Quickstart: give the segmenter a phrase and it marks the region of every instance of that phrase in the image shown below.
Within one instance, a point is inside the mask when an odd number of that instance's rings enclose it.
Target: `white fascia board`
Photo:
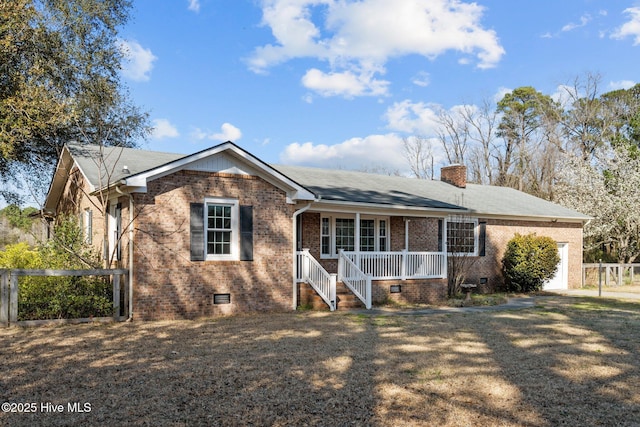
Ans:
[[[590,219],[587,217],[566,217],[549,215],[529,216],[506,215],[494,214],[487,214],[473,211],[472,213],[474,217],[489,219],[519,221],[544,222],[549,222],[556,223],[554,222],[567,223],[584,223]]]
[[[67,146],[65,145],[56,165],[54,172],[44,204],[44,208],[53,211],[57,205],[64,191],[65,186],[71,175],[74,166],[76,166],[82,175],[84,180],[87,184],[89,186],[90,192],[95,192],[95,186],[90,181],[87,176],[73,156]]]
[[[260,177],[275,186],[285,191],[292,200],[316,200],[315,195],[308,190],[277,171],[247,152],[241,149],[232,143],[224,143],[217,146],[171,162],[154,169],[126,178],[124,183],[127,187],[131,187],[133,192],[146,192],[147,183],[152,180],[157,179],[177,171],[189,164],[220,153],[225,152],[233,157],[242,161],[250,165],[258,172]]]
[[[384,204],[362,203],[357,203],[338,201],[330,201],[321,199],[313,205],[312,210],[318,212],[345,213],[367,213],[392,216],[435,217],[445,218],[452,214],[458,214],[469,215],[470,211],[466,209],[443,209]]]
[[[73,161],[74,164],[78,169],[81,173],[86,183],[88,184],[90,192],[94,192],[98,189],[97,188],[87,177],[87,175],[78,162],[75,161],[75,158]]]

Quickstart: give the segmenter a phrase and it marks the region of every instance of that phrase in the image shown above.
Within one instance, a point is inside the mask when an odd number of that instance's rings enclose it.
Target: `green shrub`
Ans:
[[[27,243],[22,242],[11,245],[7,245],[4,251],[0,251],[0,268],[9,269],[28,269],[41,268],[41,260],[39,252],[31,249]]]
[[[108,277],[75,277],[71,276],[55,277],[45,277],[25,276],[19,278],[18,311],[18,320],[100,317],[112,315],[112,286]],[[0,268],[15,269],[83,269],[100,265],[100,259],[84,241],[79,225],[72,216],[61,220],[54,230],[55,238],[36,249],[31,249],[25,242],[7,246],[4,251],[0,251]]]
[[[62,318],[66,319],[112,316],[112,286],[107,277],[25,277],[20,279],[20,291],[18,297],[19,310],[18,314],[19,320],[52,319]]]
[[[538,236],[534,234],[525,235],[516,234],[508,243],[502,262],[506,288],[510,292],[531,292],[541,290],[545,282],[553,276],[560,261],[557,249],[557,243],[549,237]]]

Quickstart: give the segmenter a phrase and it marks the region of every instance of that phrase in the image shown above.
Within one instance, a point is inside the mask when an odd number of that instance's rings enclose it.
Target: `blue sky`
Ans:
[[[479,105],[484,99],[496,100],[511,89],[527,85],[552,96],[577,77],[590,73],[601,75],[600,92],[629,87],[640,81],[640,0],[546,0],[526,1],[480,0],[474,1],[443,0],[134,0],[133,19],[121,32],[121,43],[128,53],[122,76],[135,103],[149,112],[155,131],[142,148],[189,154],[230,139],[266,162],[356,169],[380,167],[400,171],[408,170],[402,154],[402,137],[435,135],[434,113],[438,108],[451,109],[463,104]]]

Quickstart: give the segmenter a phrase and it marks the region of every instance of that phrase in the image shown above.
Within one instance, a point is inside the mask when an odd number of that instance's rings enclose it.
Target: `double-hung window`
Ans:
[[[355,247],[355,220],[347,218],[335,218],[335,242],[336,254],[339,250],[350,251],[354,251]]]
[[[389,241],[388,232],[388,217],[371,217],[361,218],[357,224],[355,216],[350,217],[345,215],[345,216],[334,217],[326,216],[321,217],[320,243],[321,257],[326,258],[336,257],[340,250],[349,251],[388,251],[388,245]]]
[[[206,259],[211,260],[238,259],[239,241],[238,219],[239,215],[238,201],[231,199],[206,199],[205,212],[205,235]]]
[[[477,255],[478,241],[477,229],[478,223],[477,219],[463,218],[451,218],[447,220],[447,252],[457,254],[475,256]]]

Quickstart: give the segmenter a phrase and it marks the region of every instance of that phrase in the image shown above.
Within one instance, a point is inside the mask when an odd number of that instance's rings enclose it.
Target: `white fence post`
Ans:
[[[623,284],[623,282],[624,268],[622,264],[618,264],[618,286],[622,286]]]
[[[407,251],[408,250],[404,249],[401,254],[401,270],[400,274],[401,276],[401,280],[406,280],[407,272],[407,264],[408,260]]]
[[[371,309],[372,307],[372,282],[371,275],[367,275],[366,278],[366,301],[365,305],[367,310]]]

